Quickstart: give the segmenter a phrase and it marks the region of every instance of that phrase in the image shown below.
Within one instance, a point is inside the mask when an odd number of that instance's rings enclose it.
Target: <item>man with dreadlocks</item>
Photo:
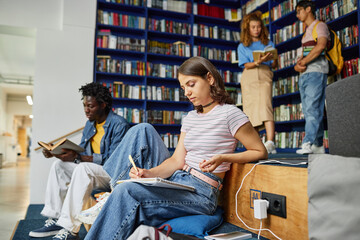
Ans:
[[[41,213],[43,216],[48,217],[43,227],[30,232],[28,236],[35,237],[47,237],[56,234],[55,239],[77,239],[77,234],[80,228],[81,224],[75,217],[82,209],[84,202],[88,199],[93,188],[98,188],[109,189],[109,183],[111,178],[108,173],[104,170],[103,166],[112,153],[121,141],[126,132],[130,127],[125,119],[112,112],[112,99],[109,89],[98,83],[90,83],[81,87],[78,91],[82,92],[82,97],[85,114],[88,119],[84,128],[80,146],[84,148],[85,152],[79,154],[72,150],[64,149],[62,154],[55,155],[46,150],[42,150],[45,158],[56,157],[57,159],[52,165],[48,179],[45,198],[45,205]]]

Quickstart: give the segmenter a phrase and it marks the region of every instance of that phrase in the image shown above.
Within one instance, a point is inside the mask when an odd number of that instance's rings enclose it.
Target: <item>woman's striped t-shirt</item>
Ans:
[[[186,162],[189,166],[199,170],[199,163],[203,160],[209,160],[213,155],[222,154],[233,153],[237,144],[237,140],[234,136],[240,127],[249,121],[248,117],[239,109],[234,105],[224,104],[215,106],[211,111],[205,114],[194,111],[190,111],[186,117],[183,120],[181,131],[186,133],[184,141],[184,145],[187,152],[185,159]],[[214,171],[215,173],[229,171],[231,163],[224,162]]]

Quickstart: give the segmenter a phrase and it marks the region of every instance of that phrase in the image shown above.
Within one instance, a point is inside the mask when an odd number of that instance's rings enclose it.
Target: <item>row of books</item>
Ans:
[[[99,31],[98,30],[98,34],[96,38],[96,46],[99,48],[105,48],[122,50],[131,51],[145,52],[145,39],[139,39],[126,37],[122,37],[114,35],[111,34],[110,30],[106,33],[104,33],[103,29]]]
[[[236,50],[233,50],[229,49],[229,50],[213,48],[208,47],[199,45],[194,45],[193,48],[193,56],[201,56],[210,60],[228,61],[229,62],[233,61],[235,59],[231,59],[233,58],[232,52],[236,52]]]
[[[180,124],[182,123],[182,119],[187,115],[187,112],[181,111],[176,111],[158,110],[147,110],[147,118],[148,116],[147,122],[153,124]]]
[[[358,74],[359,72],[360,67],[360,63],[359,58],[355,58],[357,59],[353,59],[344,61],[344,66],[342,70],[341,77],[344,78],[354,75]]]
[[[163,42],[148,40],[148,52],[151,53],[161,54],[168,55],[173,55],[185,57],[190,57],[190,44],[184,42],[178,41],[173,43]]]
[[[278,55],[278,69],[280,69],[291,66],[295,64],[296,64],[296,60],[299,55],[300,57],[302,53],[302,49],[301,47],[298,49],[293,49],[289,51],[279,54]]]
[[[286,78],[280,78],[276,81],[273,81],[272,94],[273,96],[277,96],[291,93],[299,91],[299,87],[298,84],[299,80],[299,76],[298,74],[296,75],[290,76]]]
[[[177,101],[175,102],[184,101],[188,101],[187,97],[184,95],[184,91],[180,88],[170,88],[163,86],[155,86],[133,85],[125,84],[122,82],[116,81],[112,83],[101,83],[108,88],[113,98],[118,98],[141,99],[145,99],[159,101]],[[241,92],[239,88],[231,87],[226,87],[226,91],[230,94],[230,96],[234,101],[235,104],[242,105]]]
[[[178,12],[191,14],[191,2],[189,1],[185,1],[167,0],[147,0],[147,7],[151,8],[155,8],[164,10]]]
[[[150,76],[164,78],[176,78],[179,66],[180,65],[171,65],[158,63],[154,63],[148,62],[147,65],[147,76]]]
[[[193,14],[196,15],[206,16],[211,17],[225,19],[229,21],[240,21],[242,17],[242,15],[241,8],[234,9],[230,8],[222,8],[217,6],[213,6],[206,4],[194,3],[193,6]]]
[[[146,122],[146,120],[145,113],[143,109],[132,108],[122,107],[117,107],[119,108],[114,108],[113,111],[117,114],[121,116],[130,123],[139,123]]]
[[[339,37],[340,41],[342,42],[342,46],[344,47],[348,47],[359,43],[358,39],[359,37],[359,32],[358,25],[354,25],[345,28],[341,30],[336,32]]]
[[[286,15],[295,10],[296,5],[299,0],[287,0],[272,8],[271,11],[271,17],[272,21],[274,21]]]
[[[327,22],[335,19],[348,13],[357,9],[357,0],[339,0],[333,2],[325,7],[317,9],[315,13],[317,19]]]
[[[292,24],[284,27],[284,28],[275,30],[277,31],[273,35],[273,40],[274,44],[278,44],[286,41],[303,33],[304,33],[305,29],[305,25],[301,21],[297,21]]]
[[[266,2],[268,2],[268,0],[249,0],[251,1],[247,1],[245,5],[242,6],[242,11],[246,14],[248,14],[255,10],[258,6],[260,6]]]
[[[171,88],[163,86],[148,86],[146,87],[147,91],[147,99],[149,100],[164,101],[162,100],[169,101],[178,101],[176,102],[183,101],[187,101],[187,97],[185,97],[184,92],[182,89],[178,88]]]
[[[294,132],[275,132],[275,144],[276,148],[282,148],[280,149],[291,148],[301,148],[302,142],[305,135],[305,132],[301,131],[302,132],[296,131],[292,131]]]
[[[106,0],[106,2],[116,3],[121,4],[129,5],[140,6],[145,6],[146,2],[146,0]]]
[[[112,83],[101,83],[108,88],[113,98],[120,98],[139,99],[145,99],[145,91],[146,87],[143,85],[135,85],[123,84],[125,83],[118,81],[116,81]]]
[[[293,131],[291,132],[275,132],[275,144],[276,148],[282,148],[280,149],[291,148],[301,148],[302,142],[305,135],[305,131]],[[323,146],[327,148],[329,147],[328,142],[328,130],[324,130]],[[260,137],[263,143],[265,143],[267,139],[266,138],[266,134],[261,132]]]
[[[97,55],[96,62],[96,71],[101,72],[113,73],[117,73],[131,75],[136,75],[145,76],[146,72],[145,69],[145,62],[139,61],[133,61],[125,60],[113,59],[109,56],[105,55]]]
[[[240,83],[241,78],[242,74],[242,72],[234,72],[234,71],[218,69],[219,72],[222,77],[224,82],[227,83]]]
[[[230,41],[240,41],[240,32],[238,31],[232,31],[229,29],[222,28],[217,26],[209,26],[202,24],[194,24],[193,27],[193,35],[196,36],[214,39],[220,39]]]
[[[180,135],[179,134],[175,134],[167,133],[165,134],[160,134],[160,136],[162,139],[164,143],[167,148],[176,148],[177,146]]]
[[[283,121],[288,121],[304,119],[304,115],[302,111],[302,107],[301,103],[297,104],[293,104],[281,105],[277,107],[274,108],[274,120],[282,122]]]
[[[233,87],[225,87],[226,91],[228,92],[230,96],[234,101],[235,104],[239,106],[240,105],[242,105],[242,97],[241,90],[239,88]]]
[[[138,75],[145,76],[145,63],[138,61],[129,61],[125,60],[121,61],[116,59],[111,59],[111,57],[106,55],[104,56],[98,54],[96,64],[96,71],[100,72],[119,73],[133,75]],[[148,76],[164,78],[177,78],[178,71],[179,65],[170,65],[147,62],[146,75]],[[234,72],[230,70],[225,70],[219,69],[219,72],[223,79],[225,83],[240,83],[241,77],[242,72]],[[138,72],[135,66],[136,64],[140,67]]]
[[[165,19],[159,19],[149,18],[148,21],[148,30],[163,32],[178,34],[187,35],[191,35],[191,24],[187,23],[179,22],[174,21]]]
[[[123,14],[118,13],[114,12],[110,12],[98,9],[98,23],[108,25],[133,28],[141,29],[145,29],[146,23],[146,18],[138,16]]]

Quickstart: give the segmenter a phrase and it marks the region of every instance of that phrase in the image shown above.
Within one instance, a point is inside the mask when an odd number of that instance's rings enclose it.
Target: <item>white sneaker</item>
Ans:
[[[92,224],[94,223],[96,218],[99,214],[103,206],[106,202],[109,196],[110,196],[110,192],[107,192],[103,194],[98,198],[97,199],[98,203],[92,207],[86,210],[84,210],[77,215],[76,218],[80,221],[87,224]]]
[[[302,144],[302,148],[297,150],[296,151],[297,154],[310,154],[314,152],[312,151],[310,142],[307,142]]]
[[[317,146],[313,144],[311,147],[312,152],[315,154],[323,154],[325,153],[325,149],[323,145],[321,146]]]
[[[266,148],[268,153],[271,154],[275,154],[277,153],[274,142],[270,140],[269,140],[267,141],[266,141],[264,145],[265,145]]]

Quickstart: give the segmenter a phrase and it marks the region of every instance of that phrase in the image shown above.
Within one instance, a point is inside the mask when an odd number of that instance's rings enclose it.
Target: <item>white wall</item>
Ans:
[[[43,157],[40,151],[32,151],[37,141],[49,141],[54,139],[83,126],[86,120],[82,107],[81,96],[78,90],[80,86],[93,81],[93,58],[96,5],[96,0],[74,0],[70,1],[42,0],[16,0],[10,1],[0,0],[0,24],[16,26],[35,27],[37,31],[36,44],[36,62],[33,99],[34,97],[33,114],[32,139],[33,147],[31,152],[30,195],[30,203],[43,203],[48,172],[52,161]],[[78,140],[79,136],[75,136]]]
[[[25,27],[48,28],[53,29],[57,28],[60,29],[62,25],[62,17],[63,13],[62,11],[64,2],[81,2],[85,5],[89,2],[88,5],[92,5],[94,1],[83,1],[76,0],[72,1],[54,0],[30,0],[32,1],[24,0],[0,0],[0,24],[4,25],[20,27]],[[85,11],[88,7],[83,6]],[[78,13],[82,13],[81,11]]]
[[[2,89],[0,86],[0,135],[1,135],[5,132],[6,128],[6,94]]]

